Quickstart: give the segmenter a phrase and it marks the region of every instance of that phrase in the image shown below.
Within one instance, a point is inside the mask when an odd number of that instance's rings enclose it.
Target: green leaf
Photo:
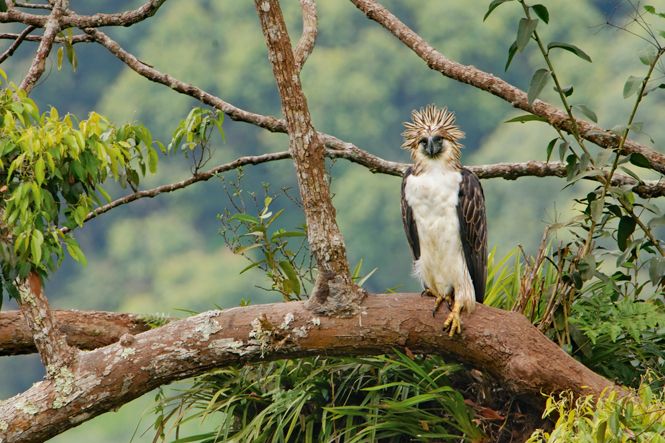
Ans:
[[[6,2],[5,0],[0,0],[0,12],[5,12],[7,11],[7,7]],[[0,304],[1,302],[1,297],[0,299]]]
[[[639,77],[629,76],[624,85],[623,94],[624,98],[628,98],[639,91],[641,87],[643,79]]]
[[[31,237],[30,246],[32,258],[32,262],[35,264],[39,264],[41,262],[42,254],[42,246],[44,238],[42,232],[38,230],[33,230]]]
[[[488,10],[485,14],[483,18],[484,22],[490,14],[499,6],[502,4],[513,0],[493,0],[490,4],[488,8]]]
[[[640,61],[645,65],[649,66],[656,60],[657,54],[657,50],[654,48],[650,47],[646,49],[639,55],[639,57]]]
[[[554,147],[558,138],[553,138],[548,144],[546,151],[547,154],[546,161],[549,162]]]
[[[534,100],[538,97],[549,80],[550,74],[547,69],[538,69],[533,75],[529,86],[527,95],[529,104],[532,104]]]
[[[617,243],[620,250],[623,251],[626,249],[628,240],[635,230],[636,224],[635,220],[629,216],[622,216],[619,223],[617,237]]]
[[[545,122],[548,120],[545,118],[537,115],[531,114],[526,114],[524,115],[518,116],[505,121],[504,123],[520,122],[522,123],[530,121],[541,121]]]
[[[580,48],[572,44],[567,43],[563,42],[552,42],[548,44],[548,54],[551,49],[557,48],[562,49],[568,51],[589,62],[593,62],[590,56]]]
[[[574,89],[573,85],[569,85],[561,88],[561,92],[563,93],[565,97],[568,97],[572,95],[574,91]],[[556,92],[560,92],[559,91],[555,85],[553,88]]]
[[[594,122],[597,123],[598,119],[596,113],[591,109],[587,106],[583,104],[576,104],[578,105],[573,105],[578,109],[588,118]]]
[[[260,222],[259,218],[243,213],[237,213],[230,217],[230,220],[236,220],[244,223],[248,223],[257,224]]]
[[[148,154],[148,165],[149,171],[153,174],[155,173],[157,169],[158,159],[158,154],[156,150],[151,146],[147,146]]]
[[[59,72],[62,68],[63,57],[64,53],[63,48],[64,47],[60,46],[57,51],[57,69]]]
[[[644,9],[648,12],[652,14],[655,14],[656,12],[654,7],[650,5],[644,5]]]
[[[549,23],[549,12],[547,8],[543,5],[541,4],[537,4],[530,7],[532,8],[532,9],[535,13],[541,20],[547,24]]]
[[[45,163],[43,157],[39,157],[35,163],[34,170],[35,178],[36,182],[40,185],[44,182],[45,176]]]
[[[88,265],[87,264],[87,260],[75,239],[71,237],[65,237],[65,242],[67,250],[70,256],[76,261],[80,263],[84,266]]]
[[[504,68],[505,72],[508,69],[517,51],[517,43],[516,41],[511,44],[511,45],[508,51],[508,56],[506,64]]]
[[[637,152],[633,153],[629,156],[630,163],[636,166],[644,168],[651,168],[651,164],[647,158],[642,154]]]
[[[537,29],[538,20],[534,19],[522,18],[519,22],[516,42],[518,51],[522,52],[528,44],[534,31]]]
[[[651,283],[655,286],[659,285],[661,281],[665,278],[665,257],[653,257],[649,263],[649,276]]]
[[[296,272],[290,262],[286,260],[279,261],[279,266],[282,270],[287,278],[294,294],[295,295],[300,295],[301,289],[299,280]]]

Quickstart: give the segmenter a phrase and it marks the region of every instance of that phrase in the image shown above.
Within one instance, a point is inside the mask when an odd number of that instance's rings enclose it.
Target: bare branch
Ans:
[[[432,301],[417,294],[391,294],[367,297],[362,304],[362,314],[349,318],[317,317],[300,302],[269,304],[202,313],[134,336],[126,336],[120,342],[78,355],[78,363],[64,390],[54,380],[37,383],[27,391],[0,403],[0,413],[4,426],[0,426],[0,438],[5,443],[21,441],[42,441],[129,401],[159,386],[176,380],[201,374],[213,368],[238,362],[251,362],[316,355],[363,355],[389,352],[393,348],[407,347],[414,352],[444,354],[490,373],[509,389],[518,394],[540,399],[542,394],[570,389],[575,394],[599,394],[606,388],[617,389],[612,382],[594,373],[576,361],[543,335],[520,314],[478,305],[473,314],[465,318],[463,332],[454,338],[442,333],[440,319],[431,317]],[[447,308],[443,306],[441,316],[445,316]],[[80,321],[85,321],[85,313],[81,313]]]
[[[37,4],[21,2],[15,2],[15,6],[20,8],[33,9],[38,9],[51,10],[52,6],[49,4]]]
[[[568,132],[572,132],[572,125],[566,113],[552,105],[539,100],[530,105],[526,93],[496,76],[489,74],[474,67],[460,64],[449,59],[435,49],[421,37],[402,22],[387,9],[374,0],[351,0],[353,4],[370,18],[378,23],[390,32],[420,57],[432,69],[437,71],[450,78],[470,85],[499,97],[516,107],[546,119],[550,125]],[[621,137],[587,121],[577,119],[576,124],[582,137],[604,148],[611,149],[617,148],[620,144]],[[665,175],[665,155],[636,142],[627,140],[621,152],[622,156],[634,153],[639,153],[645,156],[653,169]]]
[[[70,38],[65,38],[57,36],[54,41],[56,43],[61,43],[70,42],[74,44],[86,42],[93,42],[95,41],[91,36],[87,35],[83,35],[75,35]],[[14,40],[18,38],[21,34],[11,33],[0,33],[0,39],[10,39]],[[43,37],[38,35],[29,35],[24,38],[25,41],[36,42],[41,42]]]
[[[137,334],[150,329],[144,317],[137,315],[111,312],[79,311],[61,311],[53,310],[53,315],[61,334],[65,335],[67,343],[71,346],[81,349],[94,349],[117,342],[125,334]],[[19,311],[5,311],[0,313],[0,356],[26,354],[35,352],[36,348],[31,329],[27,325]]]
[[[18,10],[14,8],[10,8],[5,12],[0,12],[0,23],[21,23],[26,25],[30,25],[34,26],[38,28],[44,28],[47,22],[49,16],[43,15],[31,14]]]
[[[300,0],[301,7],[303,18],[303,31],[298,43],[294,51],[295,62],[298,71],[301,71],[307,59],[313,50],[318,32],[317,20],[318,20],[315,0]]]
[[[144,198],[152,198],[163,193],[167,193],[182,189],[194,183],[211,179],[221,173],[238,168],[245,165],[256,165],[261,163],[290,158],[290,154],[286,151],[273,153],[256,156],[249,156],[241,157],[231,162],[217,166],[207,171],[198,173],[184,180],[160,186],[147,190],[140,191],[117,199],[90,212],[84,220],[86,222],[116,207]],[[64,227],[60,229],[64,233],[70,232],[70,228]]]
[[[149,0],[137,9],[115,13],[100,13],[88,16],[72,14],[63,17],[62,22],[63,27],[76,27],[80,28],[110,26],[122,26],[127,27],[140,22],[154,15],[166,0]]]
[[[34,58],[28,72],[19,87],[24,90],[28,94],[41,76],[45,69],[46,59],[50,53],[52,46],[57,34],[61,29],[59,20],[64,11],[60,3],[56,4],[46,22],[44,33]]]
[[[34,26],[29,25],[19,34],[16,35],[15,40],[6,51],[5,50],[1,56],[0,54],[0,64],[4,62],[8,58],[13,55],[15,51],[20,45],[28,36],[30,33],[36,29]]]
[[[240,157],[231,162],[219,165],[207,171],[198,173],[184,180],[163,185],[124,196],[97,208],[89,213],[83,221],[86,222],[117,207],[145,198],[153,198],[161,194],[183,189],[195,183],[208,180],[222,173],[247,165],[254,165],[291,158],[291,154],[287,150],[274,153]],[[514,180],[521,177],[565,177],[567,173],[565,164],[561,162],[528,161],[519,163],[502,163],[471,166],[466,166],[481,179],[500,178],[508,180]],[[341,158],[362,165],[372,172],[396,176],[401,176],[409,164],[389,161],[373,155],[351,144],[340,141],[334,144],[335,148],[326,150],[326,156],[330,158]],[[621,174],[613,174],[612,186],[624,186],[644,198],[665,196],[665,182],[660,181],[646,182],[638,182],[632,178]],[[64,227],[60,229],[64,233],[71,232],[70,228]],[[589,180],[599,181],[596,176],[590,176]]]
[[[93,28],[85,28],[84,31],[129,67],[140,75],[151,81],[162,84],[178,92],[192,97],[223,112],[233,120],[250,123],[273,132],[286,132],[286,127],[284,121],[275,118],[252,113],[239,108],[217,97],[190,84],[183,82],[168,74],[163,73],[141,61],[132,54],[121,48],[119,44],[102,32]]]

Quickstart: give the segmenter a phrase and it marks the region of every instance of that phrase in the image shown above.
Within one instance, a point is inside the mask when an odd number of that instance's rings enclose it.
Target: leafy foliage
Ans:
[[[447,364],[438,357],[412,357],[396,352],[395,356],[381,356],[365,358],[308,358],[221,369],[197,380],[191,388],[172,397],[160,395],[156,424],[158,441],[166,441],[169,433],[177,434],[179,425],[192,420],[215,421],[215,431],[175,439],[174,442],[195,441],[207,442],[230,441],[256,442],[273,441],[345,441],[349,442],[400,441],[406,437],[444,441],[458,441],[462,438],[478,439],[482,434],[474,423],[462,396],[449,386],[449,377],[459,366]]]
[[[150,131],[139,125],[124,125],[117,128],[101,115],[93,112],[85,120],[78,120],[70,114],[61,117],[55,107],[41,114],[37,105],[12,83],[6,83],[0,94],[0,191],[2,198],[0,205],[0,240],[2,264],[2,281],[4,288],[14,295],[13,280],[25,277],[31,270],[43,275],[56,269],[63,259],[63,245],[75,260],[85,263],[85,257],[73,236],[59,228],[64,227],[69,230],[81,226],[94,206],[111,199],[101,184],[110,178],[124,186],[136,187],[147,169],[154,171],[158,162]]]
[[[624,442],[629,441],[658,443],[665,441],[665,396],[663,391],[655,394],[645,381],[632,396],[619,397],[615,391],[595,401],[591,396],[580,398],[574,401],[568,396],[564,394],[557,397],[548,397],[544,416],[556,418],[555,428],[550,432],[536,431],[527,442],[532,443],[546,442],[552,443],[576,441],[581,442]]]

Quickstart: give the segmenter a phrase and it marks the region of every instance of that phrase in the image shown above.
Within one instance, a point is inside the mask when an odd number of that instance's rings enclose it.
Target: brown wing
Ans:
[[[459,190],[459,197],[457,209],[460,228],[460,232],[466,263],[474,286],[476,301],[482,303],[485,292],[487,273],[487,228],[484,195],[479,179],[468,169],[462,168],[462,179]]]
[[[420,249],[418,233],[416,223],[413,216],[413,212],[411,208],[408,204],[405,197],[405,189],[407,178],[412,174],[412,167],[410,167],[404,172],[401,190],[401,205],[403,225],[407,238],[410,247],[415,260],[418,260],[420,256]]]

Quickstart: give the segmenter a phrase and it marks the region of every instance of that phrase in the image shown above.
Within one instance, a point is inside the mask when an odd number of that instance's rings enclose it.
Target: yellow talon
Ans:
[[[443,325],[444,330],[450,328],[449,335],[452,338],[456,332],[461,334],[461,322],[460,318],[461,306],[456,300],[453,307],[453,308]]]

